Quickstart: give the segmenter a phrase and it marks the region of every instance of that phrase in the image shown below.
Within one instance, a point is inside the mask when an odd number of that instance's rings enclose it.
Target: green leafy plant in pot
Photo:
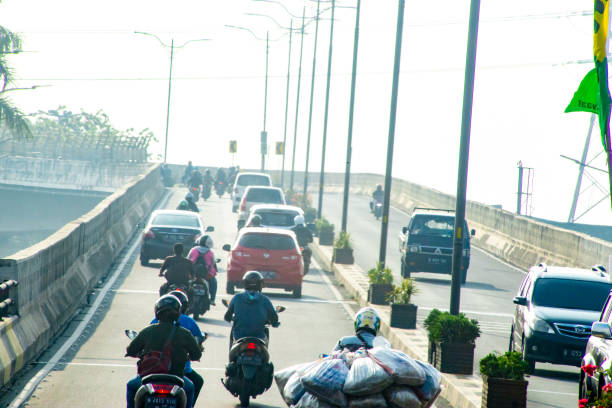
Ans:
[[[315,222],[317,211],[315,208],[309,206],[305,209],[304,210],[304,217],[307,229],[308,228],[316,237],[317,233],[317,230],[314,222]]]
[[[337,238],[334,243],[332,262],[340,264],[354,264],[353,249],[350,240],[350,236],[346,231],[342,231]]]
[[[388,300],[389,295],[393,290],[393,276],[390,268],[386,267],[383,268],[379,261],[376,266],[368,271],[368,276],[370,284],[368,292],[368,301],[373,304],[384,305],[388,304]]]
[[[529,368],[528,364],[523,360],[520,352],[507,352],[503,354],[490,353],[479,361],[480,373],[483,378],[482,408],[526,408],[527,404],[527,390],[528,382],[524,379]]]
[[[473,374],[473,363],[474,357],[475,341],[480,335],[480,328],[478,322],[473,319],[469,319],[462,314],[452,315],[448,312],[442,312],[437,309],[433,309],[430,313],[424,323],[429,335],[429,350],[428,354],[429,362],[442,372],[456,374]]]
[[[407,278],[409,279],[404,279],[400,285],[394,286],[393,290],[388,296],[387,300],[391,303],[390,324],[393,327],[408,329],[416,329],[417,311],[417,305],[411,304],[410,301],[412,296],[419,292],[413,279]]]
[[[322,218],[316,220],[315,225],[318,232],[319,240],[319,245],[332,245],[334,240],[334,225],[329,222],[326,218],[322,217]]]

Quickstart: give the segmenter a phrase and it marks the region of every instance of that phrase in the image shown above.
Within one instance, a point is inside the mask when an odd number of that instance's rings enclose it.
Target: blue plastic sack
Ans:
[[[298,403],[292,406],[291,408],[333,408],[333,405],[329,404],[310,393],[306,392],[300,399]]]
[[[385,397],[390,407],[395,408],[421,408],[422,404],[417,396],[410,387],[402,386],[393,386],[384,391]]]
[[[296,404],[305,393],[306,391],[300,380],[300,374],[296,371],[289,379],[286,383],[282,393],[284,399],[287,404],[291,406],[291,405]]]
[[[382,393],[378,393],[376,394],[359,397],[353,397],[349,398],[348,408],[387,408],[387,403]]]
[[[424,384],[417,388],[420,398],[426,401],[430,401],[438,396],[441,390],[441,374],[436,368],[431,365],[421,361],[416,360],[417,364],[419,364],[423,369],[426,375],[426,379]]]
[[[313,394],[317,397],[333,405],[346,408],[348,404],[347,399],[342,390],[349,371],[344,361],[339,359],[325,359],[318,364],[307,371],[301,379],[302,384],[307,391]]]

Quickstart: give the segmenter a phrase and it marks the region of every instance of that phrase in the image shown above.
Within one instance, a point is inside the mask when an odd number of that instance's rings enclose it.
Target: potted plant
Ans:
[[[323,218],[315,220],[315,224],[318,232],[319,240],[319,245],[332,245],[334,238],[334,225],[330,223],[327,219]]]
[[[350,240],[350,236],[347,232],[343,231],[339,233],[339,237],[335,241],[333,251],[332,262],[340,264],[354,264],[353,250],[351,246]]]
[[[382,305],[388,304],[387,300],[390,294],[393,290],[393,276],[391,270],[387,267],[383,268],[379,261],[376,266],[368,271],[368,276],[370,284],[368,292],[368,301],[373,304]]]
[[[308,228],[315,236],[317,232],[314,222],[317,214],[317,210],[315,208],[308,206],[304,211],[304,217],[307,229]]]
[[[434,309],[425,321],[424,325],[428,332],[429,336],[429,353],[428,351],[429,362],[442,372],[454,374],[473,374],[473,363],[474,357],[475,341],[480,335],[480,330],[478,322],[473,319],[469,319],[462,314],[452,315],[448,312],[444,312]]]
[[[411,304],[410,302],[412,295],[418,293],[418,290],[413,279],[408,278],[403,280],[401,284],[402,285],[394,286],[393,290],[389,295],[387,300],[391,303],[390,326],[405,329],[416,329],[417,311],[417,305]]]
[[[528,383],[525,379],[525,375],[529,368],[528,364],[523,360],[520,352],[507,352],[502,355],[491,353],[480,360],[480,373],[483,378],[482,408],[526,408],[527,404],[527,389]]]

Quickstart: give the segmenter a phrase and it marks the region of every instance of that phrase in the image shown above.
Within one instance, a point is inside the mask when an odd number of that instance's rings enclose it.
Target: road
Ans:
[[[125,406],[125,383],[136,374],[135,360],[123,357],[128,341],[123,329],[142,329],[153,318],[153,307],[162,279],[157,276],[159,264],[143,267],[137,261],[138,243],[135,239],[124,253],[116,269],[117,281],[109,287],[108,294],[103,298],[104,285],[93,302],[102,301],[99,309],[84,308],[58,340],[13,387],[14,392],[0,400],[0,407],[14,399],[18,391],[30,389],[26,384],[63,347],[68,349],[67,353],[34,390],[26,406],[34,408],[83,406],[83,401],[87,401],[87,407],[111,407]],[[281,290],[264,290],[274,303],[286,306],[287,310],[280,315],[281,327],[271,330],[270,354],[277,370],[293,364],[315,360],[320,353],[329,352],[340,337],[352,332],[352,315],[356,306],[353,301],[344,301],[323,272],[314,268],[305,278],[302,299],[294,299]],[[239,401],[226,391],[220,382],[227,359],[229,324],[222,319],[225,309],[219,300],[228,297],[225,293],[225,274],[223,269],[219,275],[219,294],[216,306],[199,321],[201,329],[209,333],[203,358],[193,366],[204,377],[205,385],[195,407],[236,407]],[[234,216],[231,212],[230,199],[213,197],[207,202],[199,202],[205,223],[216,226],[213,235],[215,255],[223,259],[221,265],[225,265],[226,254],[220,250],[223,244],[232,243],[236,233]],[[253,401],[252,407],[285,407],[275,384],[266,393]],[[167,208],[175,208],[182,195],[182,190],[175,190],[167,204]],[[93,314],[93,321],[86,323],[88,313]],[[84,332],[79,332],[79,324],[86,325]],[[71,338],[78,338],[74,344],[69,343]]]
[[[520,284],[525,276],[525,272],[508,265],[478,249],[473,249],[466,283],[461,289],[461,311],[470,317],[479,320],[483,335],[477,340],[475,367],[480,359],[492,351],[504,352],[508,349],[510,330],[514,308],[512,301]],[[538,363],[534,374],[529,378],[528,401],[528,408],[560,407],[577,407],[578,368]],[[374,267],[378,259],[381,228],[381,222],[376,220],[369,210],[369,198],[352,194],[349,201],[348,222],[347,230],[353,243],[356,263],[366,270]],[[418,318],[421,323],[433,307],[448,310],[450,299],[450,275],[444,275],[425,273],[412,273],[420,291],[412,301],[419,306]],[[400,255],[398,249],[398,236],[402,227],[407,225],[409,217],[406,213],[395,208],[390,209],[388,243],[386,254],[386,264],[392,269],[396,282],[400,282]],[[336,225],[336,231],[340,230],[342,210],[342,196],[338,194],[325,194],[322,214]],[[312,202],[317,202],[316,195]]]

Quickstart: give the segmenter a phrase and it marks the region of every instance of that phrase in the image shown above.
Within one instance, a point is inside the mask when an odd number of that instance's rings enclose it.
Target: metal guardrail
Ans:
[[[0,321],[2,321],[4,317],[8,316],[12,314],[15,308],[16,303],[14,299],[11,295],[12,288],[15,288],[18,284],[18,282],[14,280],[6,280],[0,284]]]

